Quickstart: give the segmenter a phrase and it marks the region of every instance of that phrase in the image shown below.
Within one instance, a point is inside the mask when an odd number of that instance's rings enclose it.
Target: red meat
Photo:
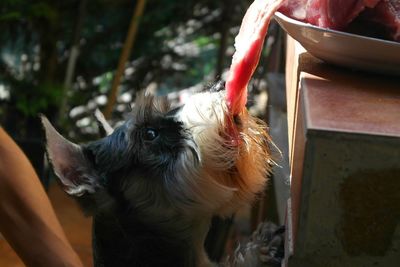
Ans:
[[[295,19],[309,23],[320,27],[341,30],[343,29],[366,8],[373,8],[382,0],[287,0],[285,4],[279,10],[286,15]]]
[[[366,12],[363,17],[368,20],[373,22],[377,24],[383,25],[389,33],[390,37],[395,41],[400,42],[400,0],[381,0],[377,6],[373,9]]]
[[[226,98],[229,110],[234,115],[238,115],[245,107],[247,99],[247,86],[252,75],[258,64],[263,44],[271,18],[285,0],[255,0],[248,9],[243,19],[239,33],[235,39],[235,46],[236,50],[233,56],[232,62],[226,84]]]
[[[244,109],[247,98],[247,85],[258,63],[263,44],[270,21],[274,13],[278,10],[286,15],[295,19],[313,24],[317,26],[339,30],[343,30],[357,17],[365,10],[370,13],[370,19],[382,24],[391,31],[393,39],[400,41],[400,0],[255,0],[247,11],[244,18],[238,35],[235,40],[235,45],[236,51],[233,57],[226,85],[227,94],[226,98],[229,110],[233,115],[237,115]]]
[[[309,23],[320,27],[338,30],[346,30],[347,26],[358,17],[362,17],[361,21],[367,21],[363,28],[368,28],[372,22],[383,27],[384,31],[389,33],[389,38],[394,40],[400,42],[400,0],[288,0],[280,7],[279,11],[288,16],[297,20]],[[367,29],[361,29],[360,33],[369,35]]]
[[[279,11],[287,16],[295,19],[300,21],[307,22],[306,12],[307,8],[307,4],[309,0],[287,0],[279,9]]]
[[[367,7],[371,8],[375,6],[380,0],[327,0],[323,1],[319,0],[310,0],[308,4],[307,13],[307,18],[309,23],[322,27],[334,29],[339,30],[343,29]]]

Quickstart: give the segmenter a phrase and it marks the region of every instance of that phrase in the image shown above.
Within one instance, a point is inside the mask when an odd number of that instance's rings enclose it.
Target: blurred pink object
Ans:
[[[382,0],[287,0],[283,6],[279,10],[284,14],[295,19],[303,21],[320,27],[333,29],[337,30],[341,30],[357,17],[365,8],[373,8]]]
[[[362,13],[364,13],[363,20],[370,21],[383,26],[388,31],[391,38],[396,41],[400,41],[400,0],[287,0],[278,11],[294,19],[312,24],[320,27],[333,29],[336,30],[345,30],[350,23]]]
[[[400,42],[400,0],[381,0],[376,6],[373,10],[368,10],[365,15],[364,19],[368,20],[381,25],[384,25],[389,33],[393,40]]]
[[[235,51],[226,84],[227,101],[229,109],[233,115],[239,114],[245,107],[247,100],[247,86],[252,75],[258,64],[263,44],[271,18],[285,0],[255,0],[248,9],[243,19],[239,33],[235,39]]]

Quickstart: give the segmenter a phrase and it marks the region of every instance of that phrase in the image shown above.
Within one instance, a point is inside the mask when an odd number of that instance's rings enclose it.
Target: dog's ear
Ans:
[[[93,194],[101,187],[99,177],[95,170],[91,161],[87,158],[83,152],[82,147],[69,141],[59,134],[47,119],[46,117],[42,116],[42,122],[45,129],[47,142],[47,152],[49,159],[53,165],[54,171],[64,186],[64,190],[69,194],[73,196],[80,197],[87,194]]]

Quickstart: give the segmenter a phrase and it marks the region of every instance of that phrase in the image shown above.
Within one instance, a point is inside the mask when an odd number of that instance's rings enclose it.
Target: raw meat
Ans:
[[[303,21],[320,27],[338,30],[342,30],[356,17],[366,8],[374,8],[380,0],[288,0],[280,9],[281,12],[295,19]]]
[[[367,10],[364,15],[363,18],[369,21],[371,21],[377,24],[383,25],[388,32],[391,38],[392,39],[400,43],[400,0],[381,0],[376,6],[373,10]]]
[[[363,21],[368,22],[363,25],[365,29],[360,29],[359,25],[360,33],[370,36],[374,34],[368,34],[368,29],[371,25],[371,22],[383,28],[383,31],[388,32],[389,38],[396,41],[400,41],[400,0],[288,0],[280,7],[279,11],[288,16],[297,20],[309,23],[320,27],[346,31],[350,29],[346,28],[357,18],[361,16]]]
[[[245,107],[247,99],[247,86],[252,75],[258,64],[265,37],[267,33],[268,26],[271,19],[274,14],[285,0],[255,0],[248,9],[243,19],[239,33],[235,39],[235,47],[236,51],[233,57],[226,85],[227,102],[230,112],[234,115],[238,115]]]
[[[309,0],[287,0],[279,9],[279,11],[287,16],[300,21],[307,22],[306,12],[307,8],[307,4]]]

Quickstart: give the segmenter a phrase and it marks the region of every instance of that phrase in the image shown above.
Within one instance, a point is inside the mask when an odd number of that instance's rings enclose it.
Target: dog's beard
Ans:
[[[180,173],[187,190],[195,201],[201,204],[199,208],[205,212],[207,211],[217,215],[224,216],[230,215],[238,209],[254,200],[255,196],[263,190],[270,167],[269,137],[266,131],[265,123],[250,116],[245,111],[236,118],[231,118],[225,100],[225,91],[203,93],[192,96],[177,115],[178,120],[182,121],[184,126],[190,133],[200,153],[200,164],[195,169],[189,164],[191,160],[186,160],[185,155],[178,161],[176,170]],[[238,136],[231,136],[228,125],[232,125],[237,128]]]

